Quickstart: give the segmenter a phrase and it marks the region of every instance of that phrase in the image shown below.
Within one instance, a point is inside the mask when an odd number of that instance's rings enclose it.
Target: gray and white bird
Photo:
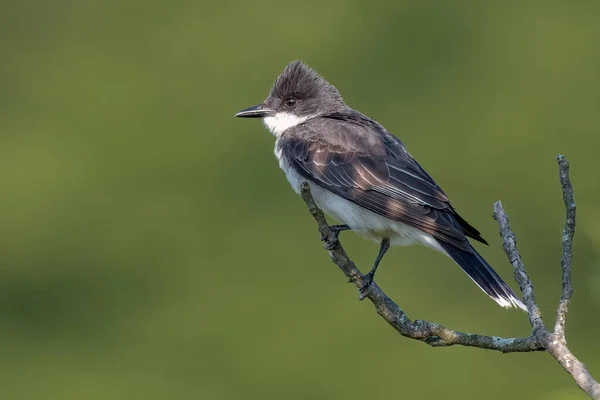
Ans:
[[[447,196],[431,177],[408,152],[402,142],[377,122],[346,105],[337,89],[301,61],[293,61],[285,67],[263,103],[240,111],[234,116],[244,118],[261,118],[268,129],[275,137],[275,155],[293,189],[299,194],[302,182],[308,182],[315,202],[327,213],[344,224],[336,226],[337,232],[348,229],[380,243],[380,251],[371,270],[366,276],[365,289],[371,284],[380,261],[390,245],[405,245],[419,243],[450,256],[484,292],[501,306],[526,308],[516,295],[468,241],[468,237],[487,244],[478,231],[457,213]]]

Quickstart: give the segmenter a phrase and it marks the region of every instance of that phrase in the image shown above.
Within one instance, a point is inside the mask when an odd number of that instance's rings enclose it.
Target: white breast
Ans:
[[[429,234],[400,222],[389,219],[368,210],[309,182],[311,193],[317,205],[340,222],[349,226],[357,233],[378,242],[385,237],[389,237],[392,245],[408,245],[418,242],[446,254],[436,240]],[[296,193],[300,193],[302,182],[306,181],[290,166],[282,155],[281,149],[278,145],[278,138],[275,145],[275,154],[278,159],[280,167],[285,173],[288,180]]]

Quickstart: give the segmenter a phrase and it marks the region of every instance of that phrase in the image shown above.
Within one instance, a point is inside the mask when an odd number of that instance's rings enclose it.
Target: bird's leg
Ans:
[[[390,246],[390,242],[389,238],[383,238],[380,244],[380,249],[373,266],[371,270],[364,277],[364,284],[360,291],[360,300],[364,299],[368,293],[368,289],[373,281],[375,273],[383,257],[389,248]]]
[[[331,225],[330,228],[334,233],[336,236],[337,237],[341,231],[350,230],[352,229],[348,226],[349,225],[343,224],[339,225]]]
[[[339,233],[342,231],[347,230],[351,230],[351,229],[348,225],[342,224],[344,225],[333,225],[329,226],[329,227],[333,234],[335,240],[329,241],[328,242],[328,238],[324,235],[321,236],[321,240],[325,242],[325,248],[328,250],[332,250],[334,246],[338,239]]]

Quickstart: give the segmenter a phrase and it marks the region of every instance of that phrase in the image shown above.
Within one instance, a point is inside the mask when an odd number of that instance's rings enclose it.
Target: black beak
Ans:
[[[263,118],[269,116],[272,111],[264,106],[263,103],[255,106],[247,108],[235,114],[235,117],[246,118]]]

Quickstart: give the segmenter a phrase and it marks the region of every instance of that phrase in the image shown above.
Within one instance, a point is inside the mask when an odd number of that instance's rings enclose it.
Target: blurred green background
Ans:
[[[284,65],[301,57],[339,88],[346,101],[396,133],[451,197],[460,214],[481,230],[492,246],[479,250],[515,288],[492,214],[492,202],[502,198],[548,324],[552,324],[559,293],[561,240],[564,212],[554,156],[561,151],[571,162],[578,212],[574,265],[575,293],[568,322],[568,340],[575,353],[600,378],[600,232],[598,147],[600,143],[600,4],[596,1],[342,1],[330,2],[69,0],[14,0],[0,4],[0,378],[3,399],[503,399],[581,399],[585,397],[549,354],[504,354],[460,347],[441,349],[399,337],[351,287],[323,251],[316,228],[302,201],[290,189],[272,154],[274,140],[258,121],[236,120],[232,114],[263,99]],[[459,330],[506,336],[528,335],[530,327],[523,312],[503,310],[485,296],[449,259],[420,246],[391,250],[378,273],[378,284],[413,317],[439,322]],[[369,268],[378,246],[346,232],[341,240],[361,269]]]

